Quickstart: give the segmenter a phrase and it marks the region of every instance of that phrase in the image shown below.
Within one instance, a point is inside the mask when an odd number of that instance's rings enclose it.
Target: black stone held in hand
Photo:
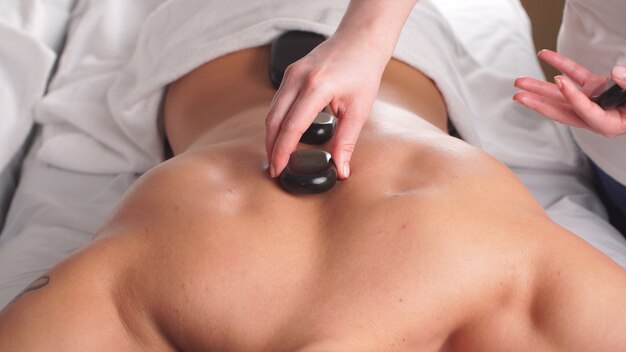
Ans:
[[[607,83],[608,89],[601,93],[597,95],[593,96],[591,100],[593,101],[605,110],[610,110],[622,106],[626,103],[626,90],[625,90],[611,80]]]
[[[310,126],[301,137],[300,142],[302,143],[314,145],[319,145],[324,143],[331,139],[334,135],[337,123],[337,119],[332,115],[328,113],[324,112],[320,112]]]
[[[335,185],[337,177],[337,171],[329,153],[321,150],[305,150],[303,151],[296,151],[291,154],[288,165],[280,176],[279,181],[281,185],[286,191],[296,194],[316,194],[325,192],[329,190]]]

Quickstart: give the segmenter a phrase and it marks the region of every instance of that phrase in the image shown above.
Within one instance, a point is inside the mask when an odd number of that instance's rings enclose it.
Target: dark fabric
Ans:
[[[626,186],[620,183],[607,174],[596,165],[592,163],[592,165],[596,175],[598,189],[601,197],[609,213],[611,223],[626,236]]]
[[[167,138],[167,137],[163,139],[164,147],[164,160],[168,160],[174,157],[174,154],[168,139]]]
[[[447,121],[448,127],[448,131],[450,136],[463,140],[462,136],[460,134],[456,128],[454,124],[450,118],[448,116],[448,123]]]

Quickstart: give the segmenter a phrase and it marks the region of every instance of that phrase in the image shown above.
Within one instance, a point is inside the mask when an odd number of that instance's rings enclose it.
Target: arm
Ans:
[[[572,351],[621,351],[626,349],[626,336],[623,331],[626,324],[626,271],[573,235],[569,234],[573,240],[556,242],[553,253],[555,257],[546,261],[540,268],[536,292],[531,309],[531,315],[535,328],[554,349]]]
[[[306,57],[290,66],[269,110],[266,122],[266,152],[271,165],[270,171],[271,177],[277,177],[287,164],[291,152],[295,149],[302,134],[309,126],[319,111],[329,104],[334,113],[339,118],[339,123],[332,147],[332,154],[341,179],[349,177],[349,163],[361,129],[366,120],[376,95],[384,69],[392,54],[402,29],[412,9],[418,0],[352,0],[344,17],[335,34],[328,40],[315,49]]]
[[[412,9],[419,0],[406,0],[390,2],[387,0],[352,0],[344,17],[337,31],[337,34],[346,35],[352,34],[356,36],[369,35],[368,39],[380,45],[382,52],[390,58],[401,31]]]
[[[117,305],[119,301],[114,299],[112,293],[116,287],[111,274],[120,269],[119,262],[121,256],[108,253],[109,259],[102,262],[104,252],[95,246],[75,255],[32,283],[17,296],[7,307],[0,311],[0,351],[130,351],[137,350],[136,342],[132,340]]]
[[[516,251],[524,248],[524,264],[511,289],[504,295],[505,299],[488,301],[493,309],[486,313],[476,315],[465,328],[461,329],[452,345],[472,350],[561,351],[626,351],[626,336],[623,331],[626,324],[626,271],[579,238],[556,225],[533,227],[537,222],[530,221],[526,227],[530,232],[524,238],[526,245],[516,245]],[[512,236],[510,244],[515,241]]]

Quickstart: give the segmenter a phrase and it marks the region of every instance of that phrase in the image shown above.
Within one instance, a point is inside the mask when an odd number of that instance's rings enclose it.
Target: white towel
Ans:
[[[63,65],[49,95],[40,106],[38,119],[46,124],[44,143],[39,155],[44,160],[61,167],[84,172],[143,172],[162,160],[162,144],[156,121],[165,86],[207,61],[241,49],[266,44],[285,30],[299,29],[332,35],[345,12],[348,1],[328,0],[319,1],[267,0],[209,1],[205,0],[135,1],[114,0],[105,2],[87,2],[84,13],[78,15],[76,29],[71,35]],[[422,0],[414,9],[400,37],[394,56],[422,71],[434,80],[445,97],[452,119],[466,141],[487,150],[511,166],[544,167],[548,168],[572,166],[578,156],[563,131],[535,116],[530,117],[508,101],[512,93],[511,76],[481,64],[460,44],[445,18],[429,0]],[[525,128],[509,133],[511,125],[520,125]],[[131,58],[129,48],[137,44]],[[108,105],[103,105],[105,92]],[[76,70],[83,75],[77,78]]]
[[[106,94],[122,67],[127,64],[132,54],[141,25],[146,18],[163,0],[106,0],[80,0],[75,8],[62,58],[57,72],[49,87],[48,94],[37,104],[35,119],[44,125],[44,142],[38,154],[39,158],[53,165],[75,171],[94,173],[114,173],[128,171],[146,171],[135,168],[136,163],[128,161],[135,158],[133,141],[125,134],[112,118],[106,99]]]
[[[239,1],[173,0],[165,2],[144,0],[131,2],[110,0],[106,2],[84,1],[76,12],[61,66],[48,94],[38,108],[37,119],[45,125],[44,142],[38,157],[49,163],[75,171],[108,173],[125,172],[144,172],[162,159],[162,145],[156,122],[158,108],[166,85],[207,61],[240,49],[266,44],[285,30],[298,29],[332,35],[345,12],[348,1],[327,0],[314,2],[285,0],[263,1]],[[458,43],[440,13],[428,1],[424,0],[415,9],[400,39],[395,55],[434,78],[443,92],[454,120],[466,139],[475,144],[481,144],[471,124],[472,117],[477,115],[465,101],[468,94],[461,75],[454,73],[473,63]],[[136,43],[136,47],[131,59],[131,49]],[[106,92],[108,105],[103,100]]]
[[[58,51],[61,45],[73,0],[22,0],[18,1],[0,1],[0,173],[22,145],[33,124],[33,107],[43,95]]]

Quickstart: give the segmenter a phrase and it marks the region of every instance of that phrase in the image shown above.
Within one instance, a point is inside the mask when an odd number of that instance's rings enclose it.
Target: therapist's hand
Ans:
[[[585,128],[607,137],[615,137],[626,133],[626,107],[624,106],[606,111],[588,98],[604,88],[608,78],[596,75],[572,60],[552,51],[544,50],[539,53],[539,57],[561,72],[566,76],[555,76],[555,84],[542,81],[533,78],[523,77],[516,80],[515,86],[524,90],[513,97],[515,101],[547,117],[562,123],[578,128]],[[626,89],[626,66],[616,66],[612,73],[612,80],[622,87]]]
[[[307,129],[320,111],[329,105],[338,120],[337,130],[333,139],[331,152],[340,179],[346,179],[350,173],[349,163],[361,130],[368,117],[379,87],[383,71],[390,58],[386,51],[376,47],[374,42],[362,37],[336,34],[316,48],[308,55],[288,68],[281,85],[271,105],[266,121],[266,149],[272,177],[277,177],[287,165],[291,153],[295,150],[302,135]]]

